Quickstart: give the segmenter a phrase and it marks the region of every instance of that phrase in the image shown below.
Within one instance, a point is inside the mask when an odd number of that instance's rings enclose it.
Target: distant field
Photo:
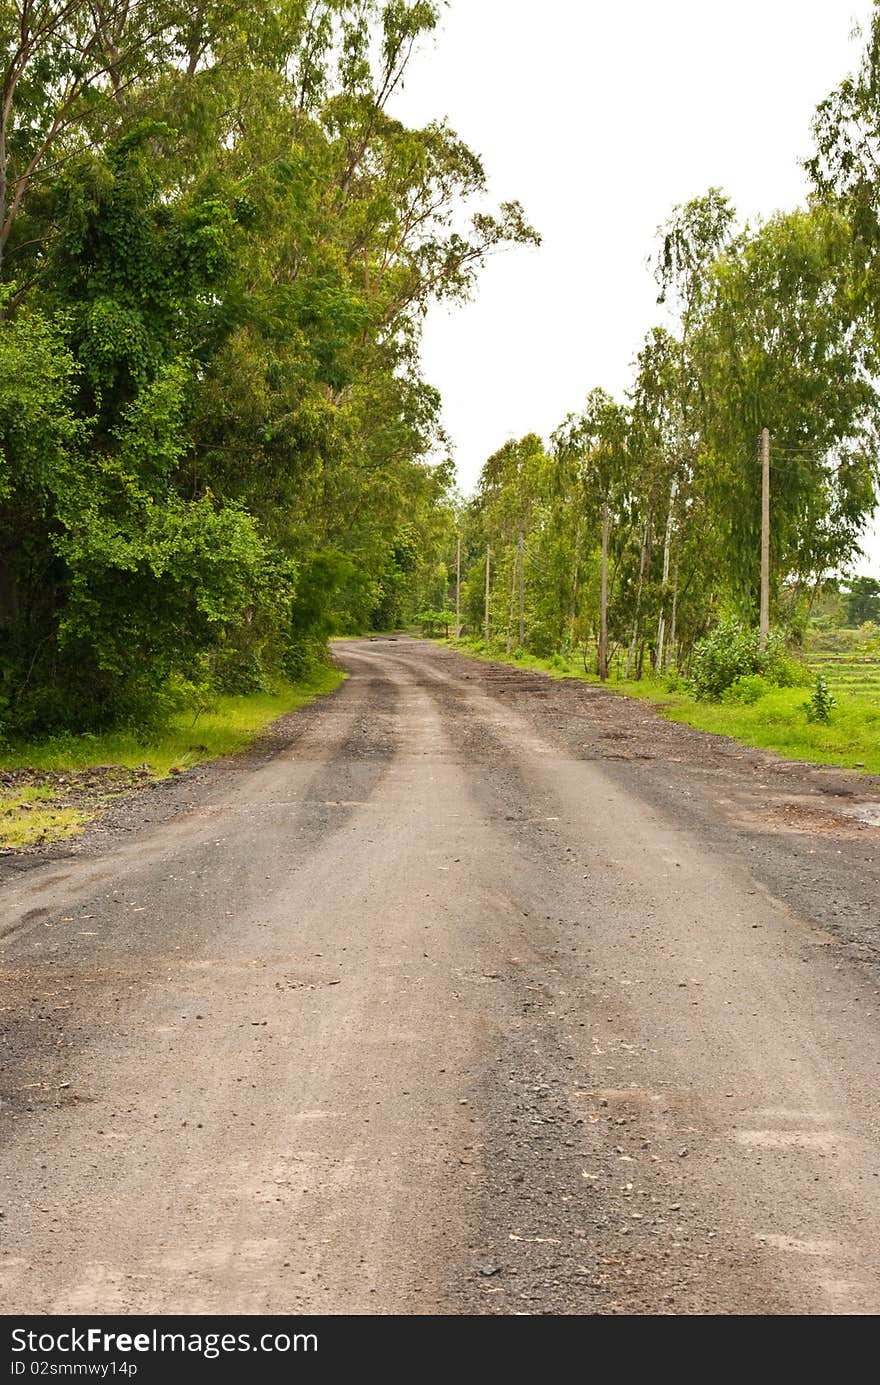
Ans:
[[[806,660],[812,671],[824,674],[831,689],[838,698],[852,698],[880,705],[880,626],[869,622],[857,627],[847,627],[813,631],[806,653]]]
[[[849,659],[844,656],[817,656],[807,660],[812,671],[824,673],[830,688],[837,696],[841,695],[872,699],[880,704],[880,658]]]

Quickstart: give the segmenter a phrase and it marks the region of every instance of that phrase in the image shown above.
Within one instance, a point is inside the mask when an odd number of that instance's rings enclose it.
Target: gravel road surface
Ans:
[[[138,794],[80,842],[2,862],[0,1309],[7,1313],[169,1312],[450,1314],[875,1313],[880,1309],[880,782],[853,774],[791,764],[661,720],[644,705],[401,638],[340,642],[335,654],[351,677],[337,693],[280,722],[256,751]]]

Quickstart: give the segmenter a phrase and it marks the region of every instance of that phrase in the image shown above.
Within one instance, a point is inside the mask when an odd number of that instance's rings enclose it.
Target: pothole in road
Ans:
[[[734,822],[751,830],[813,834],[841,838],[855,838],[867,829],[880,826],[880,803],[843,804],[823,797],[816,799],[800,798],[778,799],[758,809],[751,810],[746,803],[731,815]]]
[[[880,827],[880,803],[868,803],[853,806],[844,810],[847,815],[856,819],[859,823],[869,826]]]

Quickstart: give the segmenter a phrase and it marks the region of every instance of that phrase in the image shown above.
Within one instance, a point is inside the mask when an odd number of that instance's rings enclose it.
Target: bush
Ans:
[[[285,675],[294,683],[309,677],[317,668],[332,663],[326,640],[322,636],[298,632],[290,638],[284,651],[282,659],[282,668]]]
[[[423,610],[417,614],[415,618],[422,630],[423,635],[429,638],[438,635],[448,638],[450,630],[455,624],[455,612],[448,610]]]
[[[540,658],[551,658],[558,650],[558,633],[555,627],[540,619],[530,618],[528,623],[527,646],[529,652]]]
[[[773,685],[763,674],[749,674],[738,677],[722,694],[722,701],[728,703],[753,704],[772,690]]]
[[[808,686],[811,682],[811,673],[807,666],[786,654],[778,637],[771,640],[768,646],[764,675],[772,685],[782,688],[789,688],[801,686]]]
[[[252,649],[242,649],[231,643],[219,650],[213,662],[213,685],[219,693],[230,695],[244,695],[271,690],[271,683],[259,651]]]
[[[816,676],[811,697],[803,705],[808,721],[815,723],[830,723],[832,711],[837,705],[834,695],[830,692],[825,675],[819,672]]]
[[[760,672],[764,663],[757,631],[747,629],[735,622],[727,621],[720,623],[695,645],[691,669],[691,687],[697,701],[719,701],[726,690],[739,678]]]
[[[720,623],[695,645],[691,668],[691,689],[697,701],[719,701],[730,688],[739,681],[758,675],[769,685],[784,687],[798,686],[809,682],[809,674],[799,663],[786,654],[783,638],[778,632],[771,634],[762,650],[759,633],[732,620]],[[759,692],[754,696],[746,695],[745,700],[757,700],[763,693]]]

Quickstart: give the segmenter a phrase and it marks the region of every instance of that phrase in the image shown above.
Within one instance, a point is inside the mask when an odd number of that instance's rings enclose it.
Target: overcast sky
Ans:
[[[816,103],[856,65],[862,43],[851,35],[871,15],[871,0],[662,0],[451,0],[439,34],[416,58],[394,109],[413,124],[444,116],[484,160],[494,201],[518,197],[544,240],[540,249],[515,249],[494,258],[482,275],[475,301],[462,308],[432,310],[426,326],[423,355],[426,377],[440,389],[463,489],[472,488],[484,460],[508,438],[534,430],[546,437],[595,385],[620,394],[630,381],[630,364],[647,330],[661,315],[647,262],[658,226],[674,205],[718,184],[732,197],[742,217],[764,216],[803,201],[806,183],[798,161],[811,150],[810,121]],[[880,535],[869,540],[870,570],[880,569]]]

